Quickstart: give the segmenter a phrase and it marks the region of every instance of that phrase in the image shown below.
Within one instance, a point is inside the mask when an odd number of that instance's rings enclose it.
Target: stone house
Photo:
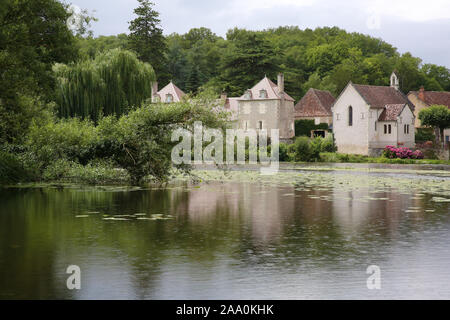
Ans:
[[[272,129],[279,129],[279,133],[280,141],[288,141],[295,137],[294,112],[294,99],[284,92],[284,74],[278,74],[278,84],[273,83],[269,78],[265,77],[251,89],[246,90],[243,96],[239,97],[229,98],[224,95],[222,97],[225,101],[225,109],[232,113],[232,117],[236,124],[234,127],[245,130],[251,129],[262,130],[267,130],[269,137]]]
[[[156,103],[157,102],[171,103],[175,102],[179,102],[183,99],[181,98],[186,95],[181,89],[179,89],[172,81],[162,89],[158,91],[158,83],[156,82],[153,84],[152,89],[152,102]]]
[[[408,98],[412,103],[415,107],[414,114],[416,118],[415,124],[415,128],[420,128],[422,126],[418,117],[420,111],[432,105],[444,105],[450,108],[450,92],[425,91],[424,86],[418,91],[412,91],[408,94]],[[444,139],[449,145],[450,141],[450,128],[444,131]]]
[[[333,130],[338,151],[342,153],[357,154],[375,156],[380,154],[387,145],[412,148],[415,146],[415,133],[414,126],[415,120],[414,107],[408,99],[399,89],[397,76],[394,72],[391,77],[391,86],[381,86],[359,85],[350,82],[336,100],[332,108],[333,114]]]
[[[335,99],[332,94],[328,91],[324,91],[311,88],[299,102],[295,105],[294,112],[294,116],[295,120],[314,120],[316,125],[324,123],[331,125],[333,121],[333,117],[331,109],[332,106],[335,101]]]

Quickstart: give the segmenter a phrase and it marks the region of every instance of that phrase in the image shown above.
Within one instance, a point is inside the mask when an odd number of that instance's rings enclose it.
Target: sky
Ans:
[[[351,32],[358,32],[380,38],[396,47],[401,53],[408,52],[428,63],[443,65],[450,69],[450,0],[288,0],[153,0],[156,9],[159,13],[165,35],[175,32],[182,34],[196,27],[207,27],[219,36],[225,36],[227,30],[236,27],[257,30],[281,26],[294,25],[303,29],[327,26],[336,26]],[[90,11],[100,20],[91,26],[95,35],[112,35],[128,32],[128,22],[133,19],[133,9],[138,6],[138,0],[67,0],[74,5]]]

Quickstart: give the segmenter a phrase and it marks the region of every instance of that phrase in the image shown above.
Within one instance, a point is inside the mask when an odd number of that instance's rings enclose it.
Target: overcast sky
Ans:
[[[292,25],[298,26],[303,29],[324,26],[337,26],[351,32],[355,31],[381,38],[396,47],[403,53],[409,51],[415,56],[422,58],[425,63],[433,63],[450,67],[450,0],[444,0],[279,0],[154,0],[156,10],[160,12],[164,33],[169,34],[173,32],[184,33],[195,27],[207,27],[217,34],[223,37],[228,29],[236,27],[257,30],[273,27]],[[92,11],[99,21],[93,24],[94,35],[111,35],[128,32],[128,21],[133,20],[133,10],[138,4],[137,0],[70,0],[73,5]]]

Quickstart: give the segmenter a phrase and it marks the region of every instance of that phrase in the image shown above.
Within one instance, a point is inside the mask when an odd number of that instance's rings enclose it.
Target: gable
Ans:
[[[342,110],[337,110],[340,109],[346,109],[350,106],[361,105],[367,105],[367,103],[355,88],[354,88],[352,83],[350,82],[341,93],[334,103],[332,107],[332,112],[334,113],[338,112],[342,113],[344,111]]]
[[[267,93],[267,98],[265,99],[281,99],[281,96],[277,85],[270,80],[270,79],[266,77],[263,79],[252,88],[250,90],[252,97],[253,100],[263,99],[264,98],[259,98],[261,90],[265,90]],[[284,96],[286,100],[291,101],[296,101],[286,93],[284,93]],[[244,94],[240,99],[244,99]]]
[[[331,108],[335,100],[331,93],[327,91],[322,91],[311,88],[305,95],[297,104],[294,109],[294,113],[296,117],[325,117],[332,116],[332,112]]]

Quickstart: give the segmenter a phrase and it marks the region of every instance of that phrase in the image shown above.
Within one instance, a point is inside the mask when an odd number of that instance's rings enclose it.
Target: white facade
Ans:
[[[415,134],[414,125],[415,117],[408,104],[406,98],[403,104],[398,103],[402,96],[401,95],[395,96],[395,101],[390,102],[388,96],[385,107],[375,106],[371,105],[363,95],[358,90],[351,82],[344,90],[333,106],[333,130],[337,147],[339,153],[368,155],[377,154],[388,145],[412,148],[415,146]],[[368,93],[371,89],[371,86],[364,86]]]

